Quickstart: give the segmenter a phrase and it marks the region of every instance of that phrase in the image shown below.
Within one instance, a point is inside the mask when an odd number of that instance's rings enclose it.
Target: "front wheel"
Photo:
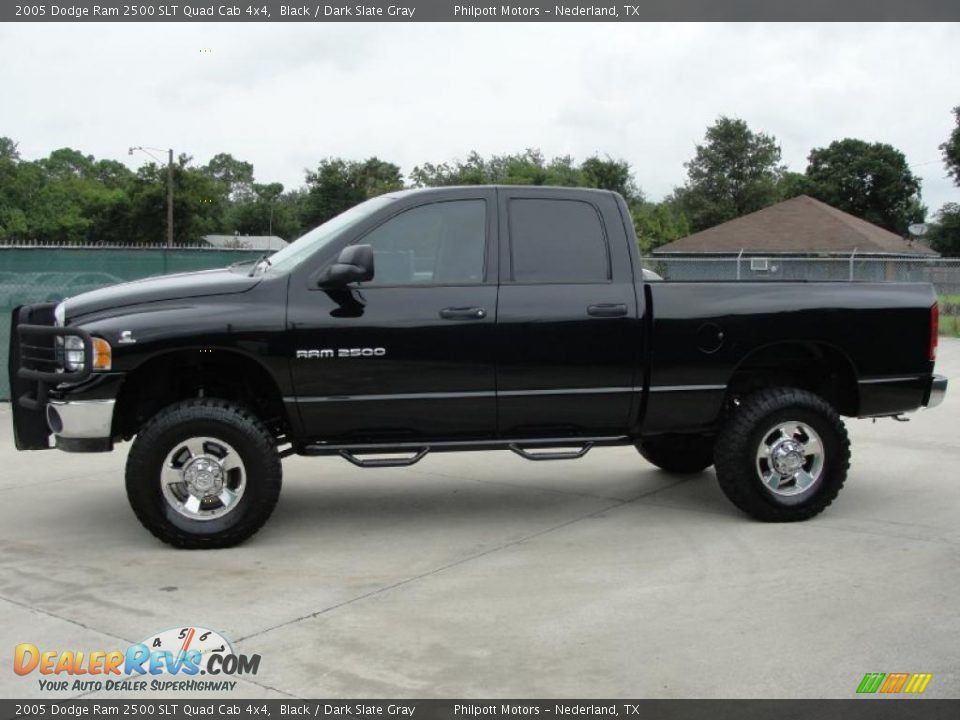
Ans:
[[[282,474],[279,456],[273,436],[258,419],[242,407],[226,401],[211,399],[193,399],[174,404],[161,411],[140,430],[129,453],[126,469],[126,488],[129,502],[140,522],[160,540],[180,548],[219,548],[235,545],[255,534],[271,515],[279,496]]]
[[[834,408],[822,398],[810,392],[793,388],[771,388],[747,395],[733,412],[719,435],[715,453],[716,472],[722,492],[741,510],[763,521],[782,522],[805,520],[822,512],[838,495],[846,479],[850,458],[850,445],[845,426]]]

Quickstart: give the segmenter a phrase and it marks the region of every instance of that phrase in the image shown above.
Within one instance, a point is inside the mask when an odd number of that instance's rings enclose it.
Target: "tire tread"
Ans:
[[[195,398],[176,403],[160,411],[145,423],[137,434],[128,456],[125,475],[128,498],[138,520],[152,534],[163,542],[182,549],[210,549],[234,546],[247,539],[257,532],[271,515],[279,499],[282,481],[282,468],[274,437],[263,423],[250,411],[244,407],[228,401],[214,398]],[[151,477],[154,470],[150,465],[150,455],[156,437],[173,427],[199,419],[225,423],[247,434],[254,446],[252,450],[263,457],[269,468],[268,477],[260,479],[265,483],[265,497],[237,524],[215,535],[203,536],[189,533],[168,523],[158,523],[135,499],[136,485]]]
[[[807,520],[824,511],[835,499],[845,483],[850,463],[850,441],[845,425],[834,407],[819,396],[808,391],[790,387],[778,387],[757,391],[745,397],[737,410],[733,412],[720,433],[715,451],[715,463],[719,485],[726,496],[736,507],[756,518],[768,522],[793,522]],[[831,465],[826,470],[832,480],[807,502],[796,506],[777,506],[764,498],[753,468],[754,456],[749,440],[760,423],[771,414],[794,407],[799,407],[819,414],[833,427],[840,450],[838,458],[826,458]]]

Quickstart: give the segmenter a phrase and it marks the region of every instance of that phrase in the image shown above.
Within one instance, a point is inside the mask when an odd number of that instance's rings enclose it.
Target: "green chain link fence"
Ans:
[[[100,247],[0,246],[0,350],[3,363],[0,373],[0,400],[10,400],[7,364],[12,309],[20,305],[57,301],[108,285],[159,275],[222,267],[259,256],[260,251],[233,249],[142,247]]]

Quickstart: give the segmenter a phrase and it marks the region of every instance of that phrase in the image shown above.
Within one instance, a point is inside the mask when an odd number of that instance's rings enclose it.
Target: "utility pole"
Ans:
[[[167,150],[168,155],[167,170],[167,221],[166,244],[168,248],[173,247],[174,229],[173,197],[174,195],[174,164],[173,148]],[[163,149],[141,146],[129,147],[128,154],[133,155],[134,151],[138,150],[148,155],[158,162],[163,162],[150,151],[163,152]]]

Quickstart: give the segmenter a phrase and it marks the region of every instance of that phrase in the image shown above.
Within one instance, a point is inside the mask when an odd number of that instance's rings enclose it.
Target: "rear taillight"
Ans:
[[[929,349],[929,361],[934,362],[936,358],[938,344],[939,326],[939,305],[936,303],[930,307],[930,326]]]

